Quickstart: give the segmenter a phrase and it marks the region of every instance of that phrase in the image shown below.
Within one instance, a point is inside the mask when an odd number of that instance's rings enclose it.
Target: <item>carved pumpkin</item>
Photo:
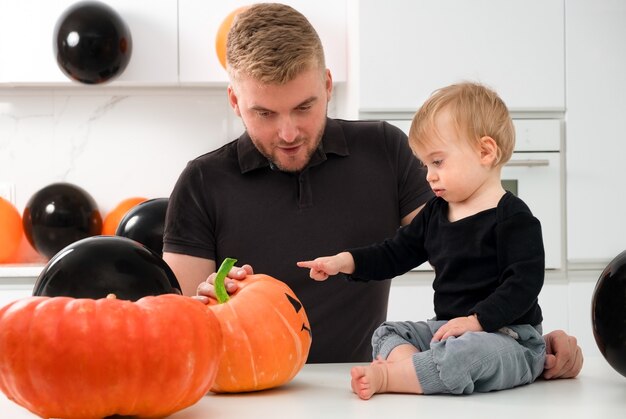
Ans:
[[[178,295],[165,295],[145,297],[135,302],[113,299],[76,299],[69,297],[32,297],[16,301],[0,309],[0,390],[10,399],[41,417],[84,418],[100,418],[112,415],[131,415],[141,417],[163,417],[196,403],[210,388],[215,377],[222,346],[219,324],[213,313],[200,302]]]
[[[211,391],[218,393],[229,392],[244,392],[260,390],[276,387],[288,382],[300,371],[307,359],[311,343],[310,325],[304,308],[291,289],[284,283],[270,276],[257,274],[248,276],[240,282],[240,287],[226,302],[210,301],[210,307],[215,313],[221,325],[224,348],[215,381]],[[223,287],[223,280],[216,279],[215,287],[219,298]]]

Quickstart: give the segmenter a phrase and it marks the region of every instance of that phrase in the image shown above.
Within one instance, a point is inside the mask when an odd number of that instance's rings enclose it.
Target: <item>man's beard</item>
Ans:
[[[267,150],[260,148],[257,141],[251,136],[250,137],[257,150],[270,162],[270,167],[275,168],[283,172],[290,173],[297,173],[303,170],[307,166],[316,150],[319,148],[325,129],[325,122],[317,134],[314,143],[313,141],[314,147],[306,148],[306,154],[304,158],[303,163],[300,167],[288,167],[283,164],[272,156]],[[301,144],[305,145],[309,145],[306,141]],[[247,134],[250,134],[249,130]]]

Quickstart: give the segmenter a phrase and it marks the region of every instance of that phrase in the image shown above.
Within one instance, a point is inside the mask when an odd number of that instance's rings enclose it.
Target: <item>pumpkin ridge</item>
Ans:
[[[72,359],[71,367],[62,369],[60,375],[64,383],[64,390],[72,396],[71,400],[64,400],[68,396],[60,397],[57,393],[55,399],[58,403],[54,410],[48,409],[49,412],[62,412],[57,415],[63,417],[67,416],[76,418],[78,413],[89,416],[80,409],[87,401],[87,406],[83,407],[93,416],[93,412],[100,412],[104,415],[112,415],[116,413],[114,408],[106,409],[108,402],[106,398],[110,390],[111,382],[104,381],[107,391],[93,393],[89,391],[94,385],[94,381],[100,383],[105,379],[103,371],[107,366],[100,366],[97,370],[87,374],[84,373],[90,370],[90,358],[98,357],[107,350],[103,342],[109,335],[109,331],[103,328],[100,322],[95,320],[98,312],[98,300],[94,300],[86,299],[71,299],[63,305],[63,314],[58,317],[59,321],[55,336],[57,342],[64,342],[61,346],[56,342],[55,354],[58,358]],[[97,347],[95,352],[92,348],[93,340],[92,336],[96,336]],[[109,314],[107,323],[113,320]],[[48,301],[57,301],[52,299]],[[84,377],[81,381],[80,377]]]
[[[191,373],[198,368],[204,369],[204,365],[199,365],[202,360],[197,358],[191,348],[198,346],[201,342],[200,329],[194,327],[192,319],[185,317],[186,331],[187,329],[185,342],[187,371],[189,372],[186,377],[185,386],[179,387],[179,396],[175,404],[175,409],[172,413],[188,406],[187,403],[190,398],[197,398],[196,392],[198,388],[207,388],[206,382],[210,377],[202,377],[196,374]],[[174,326],[174,322],[171,318],[169,322]],[[208,312],[209,310],[202,310]]]
[[[233,323],[238,323],[244,328],[240,332],[245,339],[241,339],[246,344],[247,353],[254,353],[254,349],[250,339],[250,334],[248,330],[249,321],[248,323],[243,316],[242,318],[232,304],[226,305],[230,311],[232,315],[232,319],[235,320]],[[249,357],[249,367],[251,371],[251,376],[253,379],[253,385],[255,388],[258,384],[257,374],[258,370],[254,357]],[[231,374],[231,382],[233,377]]]
[[[17,389],[17,394],[12,394],[9,398],[19,404],[26,407],[30,411],[37,414],[35,407],[27,402],[27,397],[24,397],[24,392],[28,393],[29,390],[34,393],[32,378],[27,373],[22,375],[28,378],[28,384],[18,386],[15,378],[10,382],[11,375],[0,370],[0,389],[6,394],[9,388]],[[7,305],[0,310],[0,322],[10,322],[12,316],[19,316],[19,306],[36,306],[43,297],[31,298],[27,300],[13,302]],[[12,342],[12,338],[4,334],[13,332],[4,328],[0,328],[0,342],[5,341]],[[28,345],[23,344],[24,340],[18,338],[19,346],[19,351],[15,351],[22,354],[28,353]],[[23,323],[27,322],[29,327],[27,336],[31,336],[30,331],[31,319],[33,316],[33,311],[28,309],[29,317],[26,321],[18,317]],[[0,346],[0,359],[11,353],[11,348],[7,348]],[[6,364],[2,362],[3,367]]]
[[[192,374],[190,373],[184,377],[184,382],[176,388],[178,394],[170,394],[167,398],[172,400],[170,408],[163,409],[169,413],[165,414],[168,415],[180,409],[183,404],[184,406],[184,401],[188,399],[191,391],[189,384],[192,378]],[[191,333],[194,333],[193,327],[189,327],[191,319],[188,317],[184,317],[180,316],[177,320],[175,325],[176,333],[186,337],[191,328]],[[185,364],[189,372],[193,371],[193,368],[189,368],[188,363],[189,357],[192,355],[186,340],[184,341],[185,345],[181,349],[182,343],[179,336],[176,343],[178,349],[183,350],[185,354]],[[168,318],[167,323],[172,324],[174,319]],[[184,392],[186,388],[188,392]]]
[[[156,332],[161,329],[165,319],[171,320],[171,313],[163,299],[156,300],[151,296],[140,299],[137,304],[145,321],[142,327],[137,328],[141,331],[141,340],[144,346],[154,346],[145,350],[154,351],[154,356],[144,357],[150,360],[143,365],[144,379],[138,394],[144,394],[140,399],[139,409],[135,410],[134,415],[143,416],[149,411],[153,414],[165,415],[175,410],[175,392],[179,391],[178,387],[180,376],[177,372],[178,368],[173,368],[181,354],[179,337],[183,329],[182,324],[177,324],[175,328],[171,329],[168,339],[170,363],[162,363],[154,357],[158,355],[163,356],[155,348],[159,344],[160,337]],[[150,410],[153,405],[159,405],[158,411]],[[149,390],[145,384],[149,382]]]
[[[177,394],[168,394],[166,399],[171,399],[170,407],[162,409],[166,415],[170,414],[188,406],[187,402],[197,387],[190,385],[193,379],[194,374],[192,373],[196,367],[196,360],[192,359],[192,366],[189,365],[190,358],[195,354],[190,350],[193,345],[189,344],[196,341],[185,338],[191,334],[195,336],[197,331],[193,326],[191,316],[179,316],[175,319],[169,317],[166,319],[168,324],[173,324],[175,320],[175,329],[178,336],[174,338],[176,345],[176,349],[180,350],[180,354],[184,354],[184,363],[187,367],[188,374],[183,374],[183,382],[180,381],[180,374],[177,377],[179,385],[175,386]],[[160,300],[159,304],[164,303]],[[188,302],[185,298],[185,304]]]
[[[290,322],[285,317],[280,310],[273,306],[274,311],[285,326],[285,328],[293,338],[294,344],[297,354],[298,358],[302,357],[303,352],[302,349],[302,343],[300,338],[296,332],[291,327]],[[294,364],[293,368],[286,378],[287,381],[294,377],[302,367],[302,364]]]
[[[176,312],[168,311],[167,323],[176,323],[177,336],[172,337],[170,345],[179,356],[179,365],[185,365],[186,369],[179,368],[165,376],[172,376],[177,381],[169,380],[169,391],[165,397],[174,399],[169,411],[163,410],[162,415],[166,416],[194,404],[208,392],[217,372],[217,364],[214,359],[206,357],[204,352],[212,352],[218,359],[221,354],[221,331],[217,334],[218,338],[213,336],[213,330],[220,327],[215,315],[209,312],[203,304],[187,297],[172,295],[160,299],[155,309],[159,311],[167,310],[170,305],[169,299],[175,301],[179,300],[188,307],[188,315],[183,317],[185,322],[180,325],[181,317]],[[197,353],[194,349],[203,346],[203,356],[198,359]],[[173,387],[179,393],[177,398],[174,393]],[[197,374],[198,370],[205,371],[205,374]],[[198,327],[198,322],[202,322],[202,327]]]
[[[60,406],[61,398],[55,397],[54,393],[45,388],[35,375],[39,373],[47,367],[41,364],[43,358],[40,352],[49,342],[59,341],[58,337],[61,326],[61,321],[65,315],[65,305],[70,298],[63,297],[61,301],[47,298],[34,307],[33,314],[29,320],[28,329],[28,334],[30,341],[27,347],[27,360],[25,365],[36,365],[36,369],[31,367],[26,369],[28,378],[32,384],[32,389],[37,395],[37,400],[45,399],[47,404],[52,404],[54,412],[59,412],[59,416],[64,415],[63,406]],[[34,405],[31,405],[40,413],[38,413],[41,417],[41,409]],[[58,353],[58,346],[54,346],[54,354]],[[40,327],[43,322],[47,327]],[[50,409],[46,408],[44,412],[49,412]],[[55,322],[52,328],[51,320]],[[37,350],[32,350],[34,346]]]
[[[141,327],[134,327],[133,320],[139,313],[140,308],[135,304],[124,301],[112,301],[108,298],[97,300],[96,305],[98,312],[106,313],[101,316],[109,316],[104,328],[102,322],[97,323],[102,335],[107,336],[118,335],[114,345],[121,340],[125,346],[136,346],[135,342],[144,342]],[[123,381],[124,391],[117,396],[111,395],[107,404],[112,403],[116,407],[108,414],[113,415],[128,415],[138,411],[140,396],[142,392],[141,382],[145,379],[136,371],[146,371],[143,367],[143,358],[137,355],[138,351],[128,351],[124,353],[125,359],[123,364],[131,362],[132,371],[118,373]],[[113,308],[117,309],[116,324],[111,324],[111,317],[109,313]],[[108,348],[106,357],[112,357],[111,349],[115,352],[115,348]],[[115,384],[119,384],[119,380]]]

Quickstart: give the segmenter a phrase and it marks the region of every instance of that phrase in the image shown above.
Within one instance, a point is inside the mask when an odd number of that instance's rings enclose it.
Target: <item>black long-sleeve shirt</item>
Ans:
[[[486,210],[454,222],[448,221],[448,203],[440,198],[432,198],[408,226],[401,228],[394,237],[381,243],[365,247],[350,249],[355,261],[356,271],[350,276],[356,280],[383,280],[402,274],[426,261],[432,265],[435,271],[435,278],[433,283],[435,316],[439,321],[476,314],[483,329],[491,333],[506,325],[521,324],[539,325],[543,319],[538,302],[538,296],[544,281],[545,258],[540,224],[523,201],[508,191],[501,199],[496,208]]]

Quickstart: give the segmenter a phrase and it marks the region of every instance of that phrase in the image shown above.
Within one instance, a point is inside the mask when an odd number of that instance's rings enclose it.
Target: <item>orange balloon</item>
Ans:
[[[0,197],[0,263],[6,263],[13,257],[18,248],[23,233],[22,220],[20,214],[10,201]]]
[[[226,69],[226,46],[228,33],[232,25],[234,19],[237,15],[249,6],[243,6],[234,10],[226,16],[227,17],[223,20],[218,29],[216,39],[215,46],[218,59],[223,68]]]
[[[17,250],[12,257],[8,262],[14,264],[45,264],[49,259],[37,252],[37,251],[30,243],[25,234],[22,234]]]
[[[121,220],[128,211],[138,204],[147,200],[147,198],[139,197],[131,197],[133,198],[128,198],[122,201],[109,213],[108,213],[103,222],[102,235],[114,235]]]

